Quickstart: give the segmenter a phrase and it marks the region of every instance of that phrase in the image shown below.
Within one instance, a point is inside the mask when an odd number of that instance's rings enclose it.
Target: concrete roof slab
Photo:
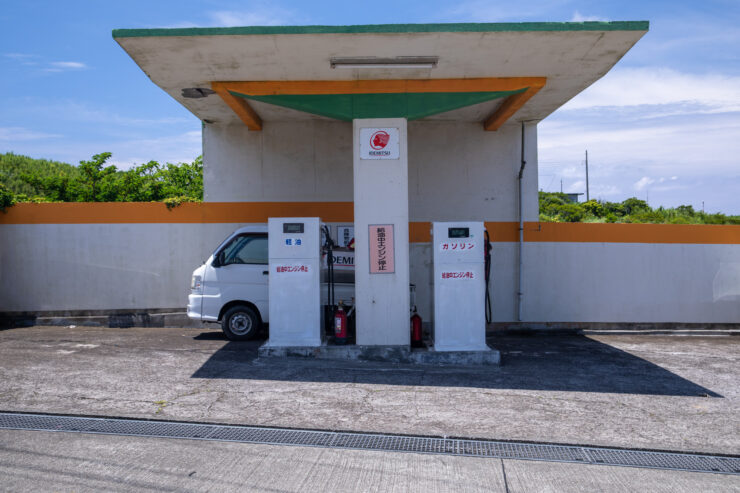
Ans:
[[[513,116],[512,121],[541,120],[608,72],[648,30],[647,22],[581,23],[461,24],[360,26],[316,26],[127,30],[114,30],[114,38],[152,80],[200,119],[221,123],[239,122],[238,118],[216,94],[196,100],[182,97],[182,89],[192,87],[209,87],[213,81],[260,81],[489,78],[496,77],[547,77],[547,84]],[[330,58],[354,56],[396,57],[401,56],[437,56],[437,67],[420,69],[331,68]],[[296,117],[292,112],[276,111],[263,113],[259,111],[263,121]]]

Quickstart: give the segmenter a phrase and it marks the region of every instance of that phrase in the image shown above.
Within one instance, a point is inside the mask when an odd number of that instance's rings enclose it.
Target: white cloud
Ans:
[[[177,22],[170,24],[162,24],[152,25],[146,26],[149,28],[174,29],[189,28],[203,26],[200,24],[188,21],[183,21],[181,22]]]
[[[228,27],[235,26],[258,26],[281,25],[290,24],[295,16],[293,12],[281,8],[271,7],[247,11],[222,11],[210,12],[208,15],[215,25]]]
[[[592,15],[590,16],[586,16],[582,15],[579,11],[575,11],[570,21],[573,22],[601,21],[603,22],[609,20],[608,18],[597,16]]]
[[[49,109],[55,113],[68,115],[76,121],[95,122],[131,126],[151,126],[179,124],[196,121],[193,119],[188,119],[180,117],[142,118],[122,115],[111,110],[92,108],[88,105],[83,103],[69,101],[53,105]]]
[[[42,121],[93,123],[100,123],[108,126],[117,125],[129,127],[144,127],[185,124],[197,122],[196,117],[175,117],[145,118],[120,114],[112,108],[93,106],[83,102],[75,101],[59,101],[49,104],[40,104],[36,102],[27,104],[22,107],[22,116],[30,116]],[[20,118],[19,112],[11,113],[10,109],[0,106],[0,112],[11,118]],[[122,129],[110,127],[118,133]]]
[[[67,61],[60,61],[56,62],[51,62],[50,65],[55,68],[64,69],[82,69],[87,68],[86,64],[81,62]]]
[[[152,138],[142,137],[145,133],[127,138],[120,135],[97,135],[84,139],[67,138],[67,136],[36,132],[14,127],[6,128],[0,127],[0,152],[8,152],[76,164],[81,160],[87,160],[94,154],[102,152],[112,152],[113,155],[109,163],[123,169],[153,160],[163,163],[189,162],[202,153],[201,141],[201,130],[191,130]]]
[[[202,134],[200,129],[179,134],[147,139],[131,139],[126,141],[98,144],[98,148],[108,149],[114,154],[110,162],[121,169],[127,169],[135,165],[145,163],[153,159],[161,163],[170,162],[174,163],[181,162],[190,162],[202,153]]]
[[[649,189],[651,206],[666,205],[693,204],[696,208],[706,199],[708,209],[740,215],[740,152],[740,111],[717,113],[697,113],[678,116],[655,117],[648,112],[636,111],[627,118],[620,107],[602,107],[558,112],[539,124],[538,140],[539,158],[543,163],[542,185],[546,191],[555,191],[560,180],[574,175],[574,164],[582,161],[585,148],[589,150],[589,173],[592,197],[606,197],[610,195],[609,200],[623,200],[639,191],[643,199]]]
[[[539,125],[538,148],[543,167],[545,191],[554,191],[560,179],[576,179],[584,150],[588,148],[591,195],[597,197],[612,195],[609,200],[622,200],[634,194],[644,199],[649,195],[651,206],[691,204],[698,208],[706,200],[708,209],[735,214],[740,213],[740,137],[740,76],[727,74],[687,73],[669,69],[615,68],[612,72],[576,97]]]
[[[719,116],[707,115],[701,117],[678,120],[672,118],[638,123],[621,121],[618,114],[606,111],[601,114],[601,122],[576,118],[562,120],[556,125],[550,125],[547,119],[540,126],[540,134],[538,140],[540,155],[546,160],[565,162],[580,159],[585,148],[589,150],[590,169],[596,162],[627,163],[631,162],[652,163],[656,172],[665,175],[675,173],[686,176],[695,176],[707,173],[738,173],[740,150],[740,115]]]
[[[89,68],[85,63],[76,61],[59,61],[49,62],[43,61],[41,57],[35,54],[19,53],[6,53],[2,55],[23,65],[30,66],[40,66],[44,72],[52,72],[50,73],[62,72],[68,70],[76,70]]]
[[[81,62],[67,61],[58,61],[49,63],[49,67],[45,68],[44,72],[56,73],[71,70],[79,70],[88,68],[87,65]]]
[[[638,190],[643,190],[650,185],[656,182],[655,181],[655,180],[651,178],[644,176],[633,185],[634,189]]]
[[[471,0],[458,3],[454,8],[441,11],[435,18],[448,22],[455,20],[478,22],[520,21],[524,19],[541,18],[551,13],[556,14],[557,9],[568,3],[568,0],[541,0],[527,3],[519,2],[492,2],[488,0]]]
[[[10,145],[20,141],[30,141],[47,139],[58,138],[62,135],[40,132],[19,127],[0,127],[0,142]]]
[[[561,110],[565,111],[609,107],[640,107],[656,116],[668,116],[680,114],[740,111],[740,76],[713,74],[689,74],[665,68],[616,68],[563,106]]]
[[[614,185],[595,184],[597,185],[590,184],[590,197],[612,197],[616,196],[623,195],[622,190],[618,187]]]
[[[22,53],[5,53],[4,55],[5,57],[17,60],[27,60],[39,57],[37,55]]]
[[[176,22],[164,27],[169,28],[214,27],[266,26],[299,24],[306,22],[306,17],[296,11],[280,7],[272,3],[263,2],[259,3],[253,2],[250,10],[223,10],[206,12],[204,20],[195,22],[189,21]]]

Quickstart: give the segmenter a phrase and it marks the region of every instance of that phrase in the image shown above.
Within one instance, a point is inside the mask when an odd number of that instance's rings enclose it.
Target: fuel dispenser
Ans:
[[[434,349],[438,351],[472,351],[489,350],[485,340],[486,324],[487,273],[485,268],[490,265],[488,245],[483,222],[434,222],[432,230],[433,242],[434,282]]]
[[[270,325],[268,346],[321,346],[323,337],[321,322],[320,282],[321,260],[321,238],[319,218],[268,218],[269,295],[269,319]]]

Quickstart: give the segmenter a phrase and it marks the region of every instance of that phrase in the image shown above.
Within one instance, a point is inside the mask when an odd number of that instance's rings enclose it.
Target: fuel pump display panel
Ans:
[[[448,229],[448,238],[452,239],[459,238],[470,238],[470,228],[464,227],[452,227]]]
[[[283,234],[304,234],[304,223],[283,223]]]

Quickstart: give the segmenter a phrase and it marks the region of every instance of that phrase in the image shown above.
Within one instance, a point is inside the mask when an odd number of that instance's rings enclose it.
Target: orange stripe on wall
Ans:
[[[351,222],[353,218],[353,202],[220,202],[184,203],[169,209],[161,202],[109,202],[107,203],[67,203],[17,204],[7,210],[6,214],[0,213],[0,224],[110,224],[133,223],[258,223],[267,222],[267,217],[276,216],[319,217],[328,222]]]
[[[0,213],[0,224],[124,224],[149,223],[266,223],[268,217],[320,217],[327,222],[353,222],[353,202],[220,202],[186,203],[169,209],[161,202],[122,202],[117,203],[65,203],[17,204]],[[526,222],[524,236],[526,242],[575,242],[642,243],[720,244],[740,244],[740,225],[615,224],[583,223],[552,223]],[[518,222],[485,222],[493,242],[518,242]],[[431,222],[410,222],[409,227],[410,242],[427,242],[431,240]]]
[[[740,225],[687,225],[665,224],[625,224],[591,223],[526,223],[524,234],[525,241],[536,242],[594,242],[617,243],[671,243],[694,244],[740,244]]]

